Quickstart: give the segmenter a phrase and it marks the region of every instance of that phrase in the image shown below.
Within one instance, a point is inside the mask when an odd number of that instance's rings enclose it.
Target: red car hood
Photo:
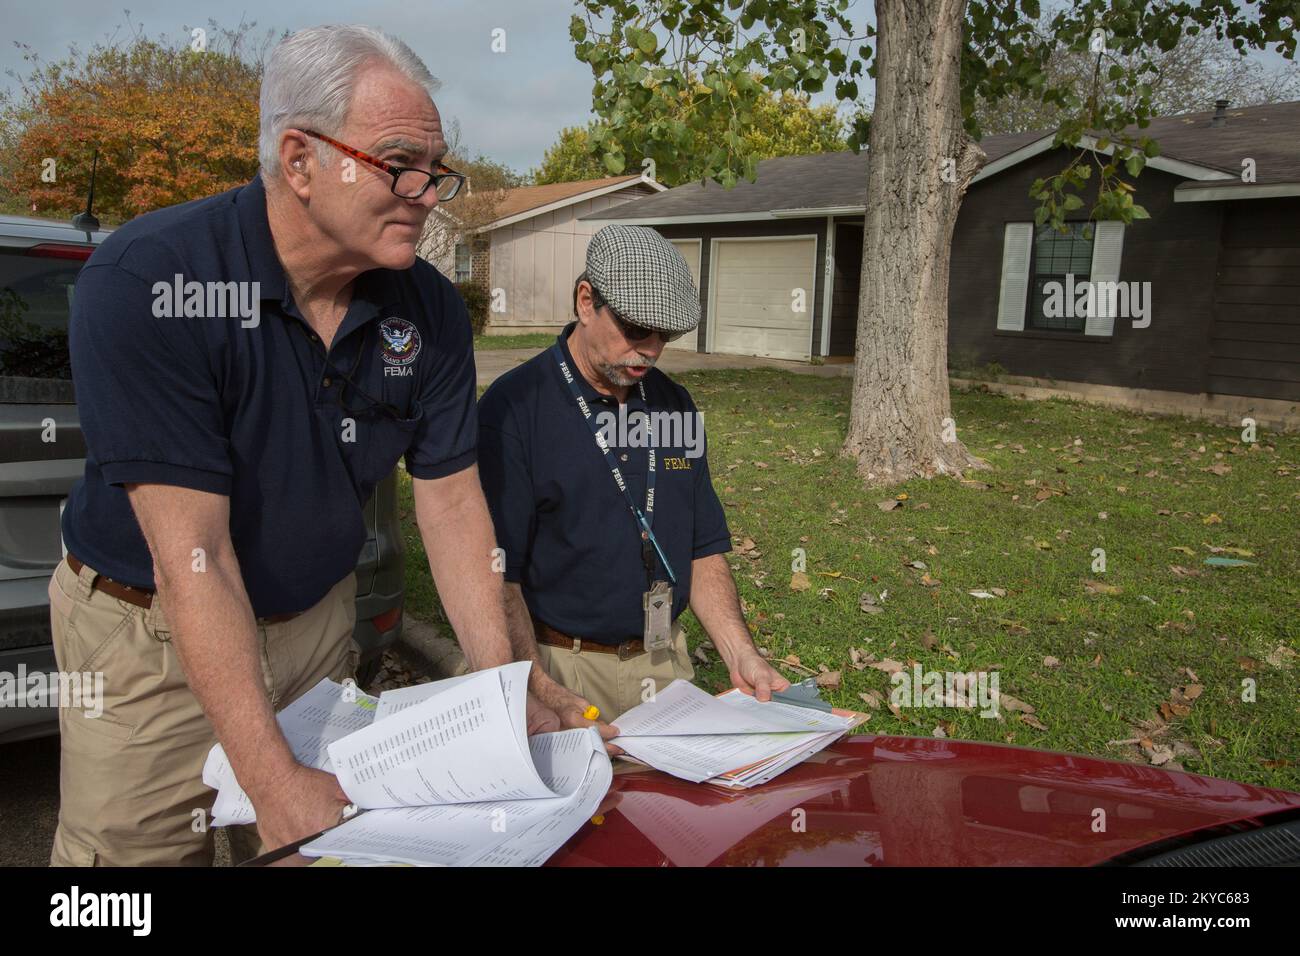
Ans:
[[[736,793],[688,783],[653,770],[618,771],[598,814],[553,856],[547,865],[587,866],[822,865],[964,866],[1011,865],[1087,866],[1168,838],[1300,806],[1300,794],[1135,764],[1005,745],[919,737],[862,735],[844,739],[763,787]]]

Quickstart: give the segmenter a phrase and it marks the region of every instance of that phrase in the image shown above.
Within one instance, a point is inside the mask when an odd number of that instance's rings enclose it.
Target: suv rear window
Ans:
[[[68,246],[48,246],[31,249],[0,249],[0,378],[71,381],[71,372],[68,345],[68,330],[74,282],[91,249]],[[10,381],[2,392],[11,391],[21,383]]]

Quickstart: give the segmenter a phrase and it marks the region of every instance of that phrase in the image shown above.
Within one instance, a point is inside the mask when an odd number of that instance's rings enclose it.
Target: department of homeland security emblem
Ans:
[[[410,365],[416,358],[421,348],[421,340],[418,330],[411,322],[396,317],[391,317],[381,321],[380,330],[382,341],[382,359],[388,365],[401,367]]]

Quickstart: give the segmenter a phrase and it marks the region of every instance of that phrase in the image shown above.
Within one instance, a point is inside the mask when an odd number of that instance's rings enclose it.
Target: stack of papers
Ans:
[[[611,741],[636,760],[682,779],[740,789],[761,785],[826,747],[866,718],[848,711],[827,712],[776,701],[762,702],[735,689],[715,698],[684,680],[676,680],[652,699],[621,715],[615,723],[621,735]]]
[[[612,782],[612,769],[598,733],[591,727],[527,737],[526,692],[530,662],[524,661],[451,679],[383,693],[377,700],[326,679],[277,716],[298,761],[335,774],[348,798],[365,811],[300,848],[301,854],[359,863],[404,863],[418,865],[540,865],[593,815]],[[219,791],[212,815],[215,826],[255,821],[252,805],[237,782],[219,744],[208,755],[203,781]]]

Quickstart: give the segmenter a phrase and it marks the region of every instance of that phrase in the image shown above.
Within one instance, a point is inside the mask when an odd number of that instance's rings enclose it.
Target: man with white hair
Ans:
[[[348,802],[333,775],[298,764],[274,714],[325,677],[342,680],[354,673],[355,562],[366,537],[362,506],[403,455],[412,479],[417,522],[443,604],[472,668],[510,661],[500,576],[492,571],[493,530],[476,472],[475,376],[469,318],[452,284],[414,253],[425,220],[436,203],[453,198],[463,179],[441,163],[446,147],[429,70],[405,44],[369,27],[331,26],[301,30],[278,45],[267,64],[261,93],[260,176],[241,189],[141,216],[110,235],[78,277],[70,330],[73,371],[88,451],[85,474],[69,498],[62,525],[69,556],[50,581],[51,621],[59,669],[104,673],[103,716],[61,710],[61,803],[53,864],[127,865],[211,862],[213,847],[206,823],[214,795],[200,779],[205,757],[218,740],[253,806],[263,847],[278,847],[336,824]],[[553,713],[533,707],[531,730],[557,728]],[[253,306],[232,317],[224,306],[237,299]]]

